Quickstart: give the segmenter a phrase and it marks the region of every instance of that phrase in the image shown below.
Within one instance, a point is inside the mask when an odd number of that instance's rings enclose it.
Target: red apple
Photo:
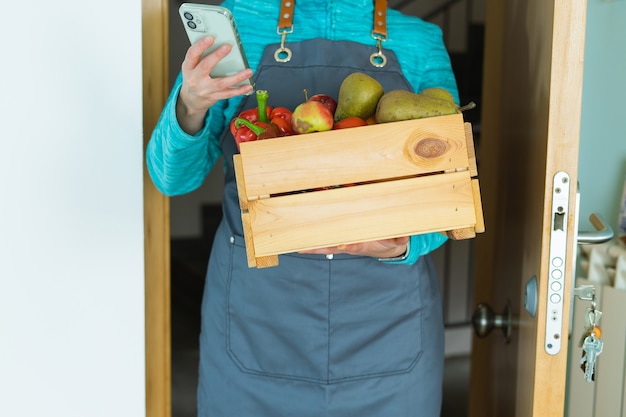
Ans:
[[[309,100],[316,101],[318,101],[325,105],[330,111],[333,116],[337,107],[337,103],[335,99],[328,95],[322,94],[317,94],[312,96]]]
[[[334,121],[333,115],[325,104],[318,101],[308,100],[294,108],[291,121],[293,129],[296,134],[310,133],[322,131],[327,131],[332,129]]]

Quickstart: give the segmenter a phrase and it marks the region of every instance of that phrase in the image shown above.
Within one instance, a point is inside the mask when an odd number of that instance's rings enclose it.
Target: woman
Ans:
[[[383,417],[440,416],[443,363],[443,329],[440,298],[433,266],[427,254],[446,240],[441,234],[429,234],[281,255],[279,266],[265,269],[248,268],[232,161],[236,146],[227,124],[241,110],[257,105],[249,87],[230,88],[252,76],[250,69],[220,80],[208,77],[212,67],[231,50],[226,46],[201,60],[200,55],[214,41],[209,37],[189,48],[178,78],[148,145],[147,158],[149,172],[156,186],[167,195],[188,193],[198,187],[221,154],[226,166],[222,222],[216,234],[209,264],[202,309],[201,351],[198,408],[200,416],[237,417],[379,416]],[[233,11],[257,88],[270,91],[270,105],[292,108],[303,101],[302,90],[336,97],[341,82],[350,72],[365,72],[379,81],[386,91],[399,88],[418,92],[429,87],[446,87],[459,101],[453,73],[438,27],[390,9],[382,14],[388,35],[382,46],[387,61],[384,67],[373,66],[369,57],[378,50],[373,36],[375,9],[373,0],[312,1],[298,0],[295,4],[282,0],[293,21],[293,30],[285,36],[285,45],[293,52],[289,62],[277,62],[274,55],[282,39],[277,32],[281,0],[245,1],[230,0],[221,4]],[[386,1],[378,1],[377,9],[386,8]]]

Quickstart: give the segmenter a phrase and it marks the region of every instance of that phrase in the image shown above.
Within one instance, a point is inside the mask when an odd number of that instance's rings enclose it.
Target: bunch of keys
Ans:
[[[586,331],[583,335],[579,343],[579,347],[582,347],[583,351],[582,357],[580,361],[581,367],[584,373],[585,381],[590,382],[595,381],[595,370],[597,357],[602,353],[603,347],[603,342],[601,339],[602,331],[597,325],[603,313],[596,309],[595,288],[592,286],[582,286],[574,289],[575,295],[584,300],[591,301],[591,307],[586,309],[585,326]]]

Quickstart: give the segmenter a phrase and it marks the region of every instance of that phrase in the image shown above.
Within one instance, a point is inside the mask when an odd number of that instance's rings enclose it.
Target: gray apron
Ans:
[[[216,234],[208,269],[202,308],[201,357],[198,396],[199,415],[205,417],[323,417],[338,416],[396,417],[439,416],[443,365],[443,329],[440,298],[436,277],[429,257],[421,257],[415,265],[387,265],[369,257],[292,254],[280,255],[279,266],[265,269],[248,269],[232,160],[237,147],[232,136],[227,130],[220,139],[227,167],[222,221]],[[392,51],[386,50],[388,62],[384,68],[375,68],[369,63],[372,47],[350,42],[315,39],[289,45],[294,55],[288,63],[276,63],[273,56],[278,45],[267,46],[256,74],[256,88],[269,90],[271,106],[284,106],[292,109],[304,100],[303,88],[311,94],[326,94],[336,97],[342,80],[350,73],[360,71],[374,76],[387,91],[396,88],[411,90]],[[245,99],[240,110],[256,107],[253,95]]]

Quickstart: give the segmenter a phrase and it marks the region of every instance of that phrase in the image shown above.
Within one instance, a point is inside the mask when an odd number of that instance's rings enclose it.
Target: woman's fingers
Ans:
[[[202,59],[202,55],[208,48],[212,46],[214,42],[214,38],[210,36],[202,38],[188,48],[182,66],[182,71],[188,71],[192,70],[198,66]]]

